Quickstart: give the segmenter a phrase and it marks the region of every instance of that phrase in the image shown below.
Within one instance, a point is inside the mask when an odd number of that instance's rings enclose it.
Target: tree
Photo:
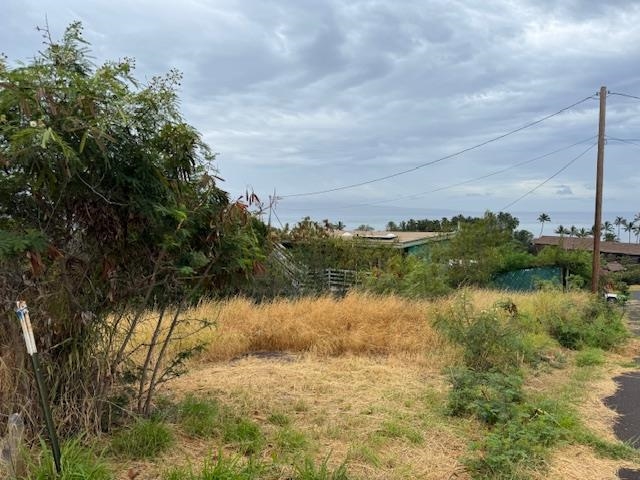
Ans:
[[[614,227],[612,223],[608,221],[605,221],[602,225],[601,230],[602,228],[602,235],[603,239],[607,234],[612,234],[614,231]]]
[[[624,231],[629,233],[628,234],[628,243],[631,243],[631,235],[634,230],[636,223],[633,221],[626,221],[624,225]]]
[[[374,228],[367,224],[362,224],[358,226],[356,230],[361,231],[373,231],[374,229]]]
[[[513,239],[513,229],[518,223],[516,218],[497,215],[491,212],[486,212],[484,216],[472,222],[463,223],[459,232],[445,245],[438,247],[434,247],[432,257],[435,261],[448,266],[448,275],[450,283],[454,287],[462,285],[487,285],[493,275],[503,267],[505,257],[514,252],[521,251],[525,248]]]
[[[627,222],[625,218],[620,216],[617,216],[614,221],[614,225],[618,226],[617,227],[617,236],[619,240],[620,238],[620,232],[621,226],[627,225],[626,224]]]
[[[576,234],[578,238],[584,238],[590,236],[590,232],[583,227],[578,230],[577,234]]]
[[[570,228],[568,234],[569,232],[570,238],[577,236],[578,230],[576,226],[574,225],[573,224]]]
[[[562,225],[560,225],[556,228],[555,233],[560,235],[562,236],[570,232],[569,231],[569,230]]]
[[[541,224],[540,236],[542,236],[544,225],[546,222],[550,222],[551,220],[550,216],[546,213],[541,213],[538,217],[537,219]]]
[[[136,382],[132,408],[148,414],[157,385],[179,371],[181,364],[194,350],[183,350],[174,358],[168,348],[183,318],[181,313],[198,298],[240,285],[264,257],[266,227],[250,215],[247,207],[258,199],[248,194],[244,202],[230,202],[226,193],[218,188],[213,164],[215,157],[198,132],[184,121],[179,111],[176,90],[182,76],[174,70],[141,86],[132,76],[133,61],[129,59],[92,66],[79,22],[68,27],[61,41],[55,43],[45,29],[45,49],[28,64],[12,68],[0,59],[0,279],[0,293],[5,317],[14,315],[8,307],[19,296],[28,301],[55,407],[64,431],[104,429],[112,403],[107,401],[126,373]],[[27,418],[35,419],[38,411],[26,369],[10,364],[10,376],[3,378],[0,400],[10,411],[28,410]],[[135,335],[145,313],[157,308],[152,338],[137,343]],[[10,349],[21,345],[16,328],[0,329],[0,347]],[[133,350],[145,358],[140,365],[132,363]]]

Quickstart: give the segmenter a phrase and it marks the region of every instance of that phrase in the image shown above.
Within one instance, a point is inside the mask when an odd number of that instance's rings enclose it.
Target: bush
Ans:
[[[121,455],[134,459],[146,459],[155,457],[164,451],[173,444],[174,440],[173,432],[167,425],[159,421],[142,419],[138,421],[128,428],[116,433],[112,440],[111,446],[115,453]]]
[[[593,300],[584,309],[567,308],[554,314],[551,318],[547,319],[547,324],[550,335],[557,339],[560,344],[566,348],[577,350],[587,347],[599,348],[605,350],[609,350],[622,343],[629,335],[621,314],[616,307],[600,300]]]
[[[42,448],[37,463],[31,465],[29,479],[34,480],[49,480],[53,479],[62,480],[109,480],[113,478],[106,464],[101,457],[97,455],[91,450],[85,447],[77,440],[71,440],[61,445],[61,474],[57,475],[55,471],[55,467],[52,454],[43,441]]]
[[[458,416],[471,415],[490,425],[508,421],[514,416],[517,405],[522,401],[522,377],[518,374],[506,374],[499,372],[477,372],[467,369],[461,369],[451,373],[450,380],[453,385],[448,398],[447,410],[450,415]]]
[[[468,459],[465,462],[473,478],[480,479],[505,479],[524,478],[523,470],[532,468],[543,464],[549,449],[564,440],[571,438],[573,431],[577,426],[577,420],[573,414],[555,402],[545,401],[536,406],[527,404],[520,407],[517,413],[509,421],[502,424],[490,433],[479,446],[482,451],[481,456]]]
[[[452,341],[462,347],[465,365],[471,369],[482,371],[511,370],[517,367],[525,357],[526,348],[522,339],[522,330],[517,323],[515,315],[508,315],[501,309],[495,308],[488,310],[477,312],[464,296],[447,314],[439,314],[436,318],[435,327],[444,334]]]

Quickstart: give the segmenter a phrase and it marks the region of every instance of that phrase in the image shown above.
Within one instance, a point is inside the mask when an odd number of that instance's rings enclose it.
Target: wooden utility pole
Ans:
[[[600,264],[600,241],[602,217],[602,201],[603,181],[604,159],[605,133],[606,103],[607,87],[601,86],[599,94],[600,105],[599,110],[599,126],[598,135],[597,158],[596,187],[594,230],[593,257],[592,270],[592,293],[597,293],[599,286]]]

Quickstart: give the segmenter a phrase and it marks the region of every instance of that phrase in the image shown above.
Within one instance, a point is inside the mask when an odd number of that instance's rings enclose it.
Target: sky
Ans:
[[[136,77],[143,81],[176,67],[184,73],[180,94],[183,114],[218,155],[217,169],[233,199],[251,189],[267,204],[275,191],[274,219],[292,223],[304,216],[345,222],[350,228],[366,222],[380,228],[390,220],[480,214],[486,210],[511,212],[537,234],[536,217],[543,211],[551,216],[553,224],[591,225],[595,199],[596,138],[598,130],[598,89],[608,87],[604,193],[605,220],[640,212],[637,190],[640,183],[640,100],[615,93],[640,97],[640,1],[447,0],[178,0],[2,0],[0,7],[0,50],[13,62],[29,60],[42,48],[42,37],[35,27],[47,24],[57,39],[71,21],[81,20],[96,63],[130,56],[136,59]],[[546,120],[500,139],[505,134],[576,104],[581,103]],[[370,181],[374,182],[351,188],[339,188]]]

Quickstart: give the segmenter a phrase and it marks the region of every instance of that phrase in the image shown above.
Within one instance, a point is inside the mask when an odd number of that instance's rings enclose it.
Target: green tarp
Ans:
[[[520,291],[530,291],[535,290],[539,281],[549,281],[562,285],[562,269],[559,267],[536,267],[507,272],[499,275],[494,278],[493,283],[496,288],[507,290]]]

